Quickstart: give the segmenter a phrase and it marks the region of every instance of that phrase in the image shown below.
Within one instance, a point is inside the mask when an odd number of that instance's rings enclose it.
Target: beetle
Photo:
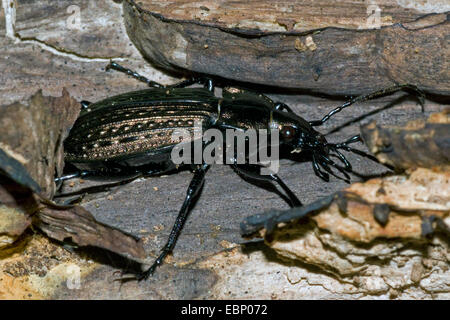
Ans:
[[[172,137],[175,130],[180,129],[192,130],[193,121],[202,121],[203,130],[212,128],[222,131],[229,129],[244,131],[249,129],[262,130],[275,129],[278,136],[280,150],[290,153],[301,153],[310,156],[314,173],[325,181],[329,181],[330,174],[339,177],[331,168],[337,169],[348,182],[352,166],[340,150],[363,153],[348,146],[353,143],[362,141],[360,135],[356,135],[339,144],[328,142],[323,134],[315,130],[337,113],[357,102],[365,101],[402,90],[415,91],[423,102],[423,93],[416,86],[408,84],[397,85],[365,95],[353,98],[331,111],[320,120],[308,121],[293,112],[291,108],[282,102],[275,102],[265,95],[248,90],[232,87],[224,87],[221,97],[214,95],[215,82],[208,78],[192,78],[173,85],[166,86],[150,80],[129,69],[111,61],[106,70],[113,69],[127,74],[149,85],[151,88],[130,92],[107,98],[95,103],[81,101],[82,110],[64,143],[65,161],[75,166],[79,171],[54,179],[59,182],[76,177],[107,175],[126,175],[131,174],[160,175],[180,168],[171,160],[171,153],[177,144]],[[151,275],[173,249],[193,204],[204,183],[205,176],[211,165],[207,163],[191,165],[195,174],[190,183],[184,200],[166,244],[150,268],[136,276],[139,281]],[[233,160],[229,164],[239,174],[245,177],[277,184],[285,193],[291,207],[302,206],[301,201],[276,173],[262,175],[260,170],[265,166],[259,163],[248,163],[248,153],[243,164]],[[203,84],[198,88],[187,88],[195,83]],[[194,138],[189,142],[196,142]]]

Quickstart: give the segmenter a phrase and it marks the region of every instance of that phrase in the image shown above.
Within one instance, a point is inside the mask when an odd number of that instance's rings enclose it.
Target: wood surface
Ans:
[[[373,2],[367,1],[307,1],[303,0],[287,1],[218,1],[210,3],[203,1],[178,1],[126,0],[123,5],[128,34],[139,50],[156,65],[172,71],[196,72],[240,81],[280,87],[308,90],[334,95],[357,95],[397,83],[412,83],[432,94],[448,95],[450,86],[449,66],[450,50],[448,43],[449,24],[448,15],[449,6],[445,2],[433,1],[427,6],[422,6],[412,1],[398,1],[386,0]]]
[[[214,166],[208,173],[202,194],[189,218],[173,253],[150,280],[119,284],[117,271],[132,266],[132,262],[115,255],[112,237],[103,245],[113,251],[90,248],[76,248],[77,240],[82,247],[86,238],[75,238],[64,243],[52,240],[39,230],[39,222],[30,228],[31,218],[48,222],[59,217],[58,224],[80,227],[78,215],[87,221],[81,226],[88,235],[112,234],[101,229],[96,233],[88,231],[100,225],[108,230],[121,230],[120,238],[134,246],[132,235],[140,238],[148,263],[153,260],[166,240],[182,202],[192,174],[188,172],[139,180],[103,192],[86,195],[79,204],[87,211],[53,212],[42,198],[54,193],[49,183],[60,166],[57,133],[52,136],[47,132],[56,132],[72,118],[62,115],[65,109],[71,116],[79,109],[73,101],[96,101],[115,94],[145,88],[145,84],[113,71],[105,72],[104,68],[111,58],[157,81],[167,84],[180,80],[151,66],[131,42],[126,29],[130,7],[128,1],[121,4],[105,0],[91,2],[81,1],[16,1],[15,33],[9,35],[3,7],[0,16],[0,106],[0,120],[9,125],[1,128],[8,133],[0,134],[1,150],[8,151],[8,159],[30,159],[28,173],[48,194],[29,193],[31,186],[23,176],[20,189],[9,177],[2,181],[0,192],[0,298],[37,299],[189,299],[260,298],[267,299],[356,298],[385,299],[389,298],[444,299],[449,298],[448,269],[448,237],[436,236],[429,240],[414,236],[405,240],[376,237],[372,243],[362,245],[333,234],[331,238],[321,233],[321,241],[337,241],[321,248],[313,236],[318,229],[310,222],[293,231],[294,239],[305,240],[293,249],[272,247],[259,238],[249,241],[240,235],[240,225],[245,218],[272,209],[289,209],[278,194],[242,179],[226,166]],[[433,113],[441,112],[449,100],[445,97],[427,97],[424,113],[413,97],[399,93],[376,100],[359,104],[336,115],[319,130],[324,133],[343,126],[327,137],[331,141],[341,141],[359,132],[359,126],[374,120],[378,126],[404,126],[409,120],[426,119]],[[327,184],[315,176],[309,162],[297,163],[284,159],[279,174],[306,205],[349,186],[345,182],[333,178]],[[319,119],[330,110],[342,103],[344,98],[323,96],[304,92],[253,86],[275,100],[285,102],[307,120]],[[352,175],[352,183],[387,172],[384,167],[360,156],[348,154],[353,167],[362,176]],[[367,92],[373,86],[378,90],[383,82],[357,81],[347,74],[340,81],[357,92]],[[408,23],[427,13],[413,8],[394,14],[395,8],[387,6],[395,22]],[[318,267],[322,258],[333,259],[338,254],[343,271],[354,270],[352,274]],[[67,192],[85,188],[100,183],[95,181],[76,180],[64,184],[62,191]],[[449,85],[436,80],[434,73],[426,76],[430,92],[445,93]],[[43,95],[38,101],[65,101],[59,105],[50,104],[39,111],[31,101],[39,89]],[[78,6],[81,27],[73,30],[67,20],[74,15],[68,6]],[[302,256],[294,256],[302,245],[318,258],[312,263]],[[319,76],[317,91],[333,93],[350,93],[345,90],[333,91]],[[236,35],[225,30],[238,47],[242,38],[252,40],[253,36]],[[13,144],[14,130],[19,134],[30,133],[17,144]],[[274,80],[278,87],[286,87],[286,81],[280,73]],[[314,22],[315,10],[308,12],[311,21],[305,24],[316,28],[319,21]],[[78,288],[71,285],[74,273],[81,276]],[[201,46],[212,37],[210,33],[204,33]],[[60,228],[52,236],[65,240]],[[373,51],[385,50],[379,43],[374,43]],[[226,64],[222,62],[215,71],[225,77],[221,70]],[[392,177],[396,181],[408,180],[406,175]],[[279,241],[277,245],[298,243],[295,241]],[[37,207],[44,208],[42,219],[36,211]],[[414,180],[428,179],[432,175],[426,174]],[[440,72],[444,69],[438,64],[431,66]],[[142,256],[141,250],[135,250],[134,258]],[[412,72],[415,65],[401,72]],[[93,245],[100,238],[90,237]],[[54,159],[46,157],[52,149]],[[165,22],[179,27],[178,22]],[[56,229],[46,230],[50,236]],[[322,226],[331,221],[324,218]],[[425,32],[435,27],[419,29]],[[309,48],[304,54],[314,54]],[[164,38],[169,46],[171,38]],[[18,106],[14,114],[11,106]],[[256,63],[252,58],[245,63]]]

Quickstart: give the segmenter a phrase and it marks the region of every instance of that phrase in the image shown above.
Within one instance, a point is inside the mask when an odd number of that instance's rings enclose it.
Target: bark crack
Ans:
[[[85,55],[75,52],[64,49],[47,43],[34,37],[23,37],[15,30],[16,18],[16,7],[15,0],[2,0],[2,6],[4,11],[5,21],[5,36],[15,41],[16,44],[21,43],[38,45],[43,49],[52,53],[56,55],[66,57],[73,60],[77,61],[88,62],[108,62],[113,59],[117,61],[123,61],[126,59],[119,57],[115,57],[89,56]]]

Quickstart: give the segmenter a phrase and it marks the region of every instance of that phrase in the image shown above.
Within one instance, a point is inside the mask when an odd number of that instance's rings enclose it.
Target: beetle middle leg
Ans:
[[[122,66],[115,62],[112,61],[106,66],[105,70],[113,69],[117,71],[122,72],[138,80],[147,84],[148,86],[158,88],[182,88],[187,87],[193,84],[198,83],[203,84],[205,88],[212,92],[214,89],[214,83],[212,79],[205,77],[193,77],[175,84],[169,85],[164,85],[154,81],[150,80],[147,78],[132,70]]]
[[[199,193],[204,183],[205,176],[211,165],[204,164],[194,170],[194,176],[191,181],[187,191],[185,199],[177,217],[166,244],[162,249],[160,254],[149,269],[137,275],[137,280],[142,280],[146,279],[151,275],[152,275],[158,266],[161,265],[166,256],[172,251],[183,227],[188,215],[190,212],[192,203]]]

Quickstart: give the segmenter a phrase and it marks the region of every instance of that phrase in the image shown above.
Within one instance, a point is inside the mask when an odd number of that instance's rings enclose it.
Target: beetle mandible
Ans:
[[[357,102],[365,101],[402,90],[411,90],[417,93],[423,104],[424,94],[416,87],[409,84],[397,85],[365,95],[353,98],[331,111],[320,120],[307,121],[293,112],[290,107],[281,102],[274,102],[266,96],[252,91],[237,88],[225,87],[221,98],[214,94],[214,82],[208,78],[192,78],[173,85],[165,86],[146,78],[112,61],[106,69],[116,69],[148,84],[152,88],[121,94],[93,103],[81,101],[82,109],[80,114],[64,143],[65,153],[65,161],[74,165],[79,171],[54,179],[58,182],[77,177],[117,174],[121,175],[138,173],[144,175],[159,175],[179,168],[171,160],[171,152],[176,144],[171,137],[175,129],[191,129],[194,121],[201,120],[205,129],[215,128],[222,131],[229,129],[244,131],[249,129],[264,130],[277,129],[280,150],[293,153],[302,153],[310,156],[315,175],[328,182],[330,174],[336,176],[332,168],[337,169],[348,181],[352,166],[340,150],[362,153],[348,145],[362,140],[360,135],[356,135],[341,143],[328,143],[324,135],[314,129],[323,124],[335,114]],[[136,276],[139,281],[151,275],[173,249],[192,206],[202,187],[210,164],[202,163],[192,166],[194,175],[190,183],[183,203],[165,246],[150,268]],[[301,202],[276,173],[261,175],[262,164],[239,163],[233,160],[229,165],[240,175],[253,179],[275,183],[285,192],[290,206],[302,206]],[[203,88],[186,88],[196,83],[203,84]]]

